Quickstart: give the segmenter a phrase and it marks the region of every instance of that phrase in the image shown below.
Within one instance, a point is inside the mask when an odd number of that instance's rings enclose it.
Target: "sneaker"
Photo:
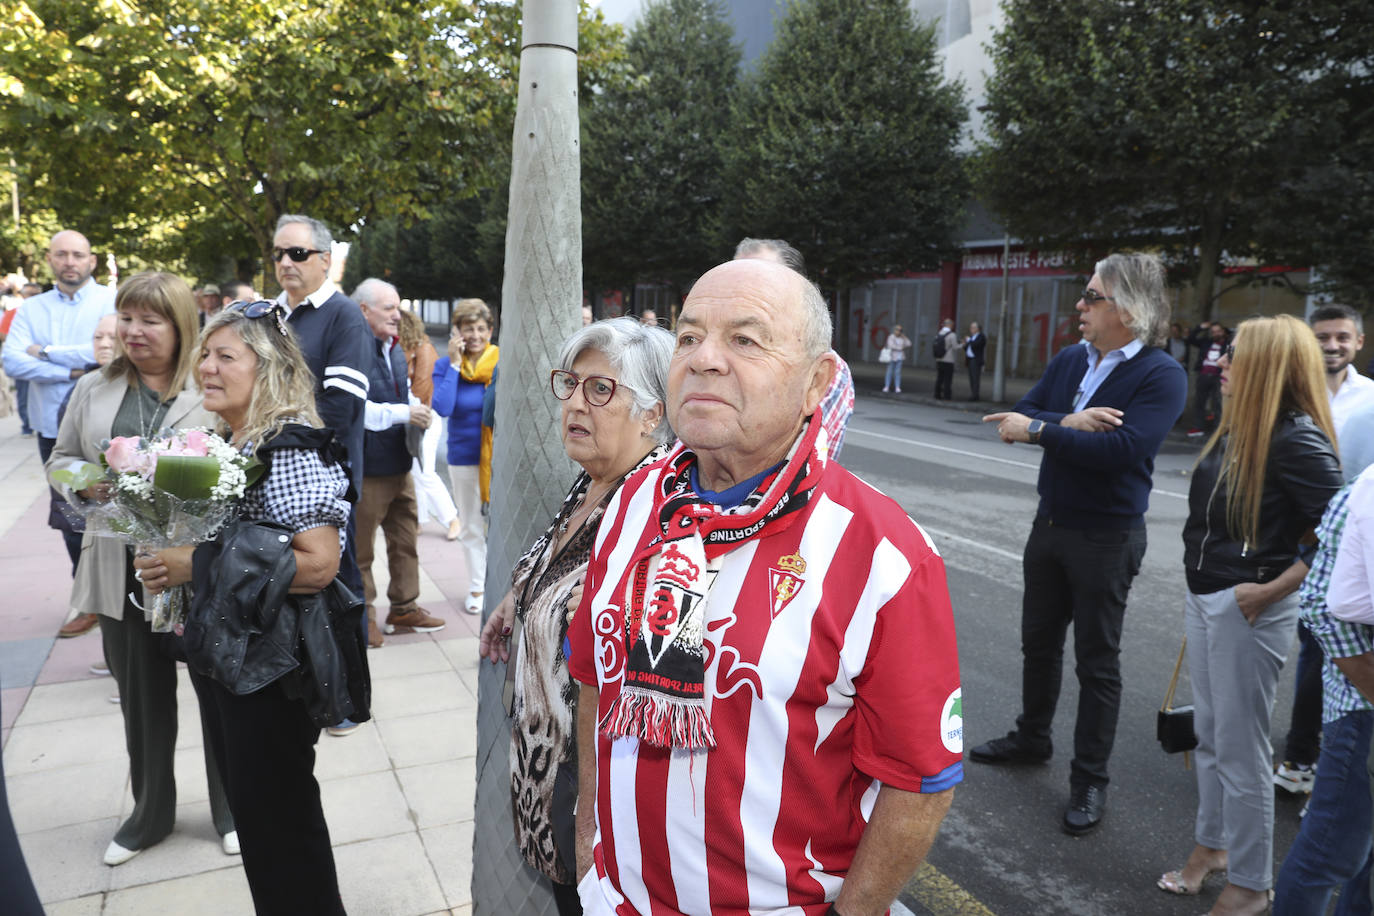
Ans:
[[[470,614],[476,615],[481,613],[483,601],[483,593],[470,593],[465,602],[465,611]]]
[[[1275,771],[1273,779],[1274,785],[1292,794],[1308,794],[1312,792],[1315,780],[1315,766],[1308,764],[1294,764],[1288,761],[1283,761]]]
[[[236,829],[221,836],[221,844],[224,854],[230,856],[237,856],[241,855],[241,847]]]
[[[329,735],[337,737],[347,736],[353,733],[359,728],[360,724],[349,719],[345,719],[335,725],[327,727],[326,731]]]
[[[440,618],[430,616],[426,610],[418,606],[408,611],[398,612],[393,608],[389,613],[385,624],[384,631],[389,634],[394,633],[397,627],[404,627],[419,633],[435,632],[445,628],[446,622]]]
[[[1198,438],[1204,436],[1205,432],[1203,429],[1194,427],[1188,430],[1186,435],[1190,438]]]
[[[107,664],[103,662],[98,662],[90,665],[88,669],[89,673],[96,676],[110,676],[111,672]]]
[[[901,393],[902,391],[901,387],[896,387],[895,389],[895,393]]]

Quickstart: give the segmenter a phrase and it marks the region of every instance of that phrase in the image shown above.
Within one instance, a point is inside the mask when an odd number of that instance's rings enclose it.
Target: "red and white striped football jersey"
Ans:
[[[630,736],[612,741],[598,732],[596,869],[609,908],[622,915],[823,913],[839,892],[881,784],[919,792],[941,792],[962,780],[962,713],[955,632],[942,560],[928,536],[889,498],[831,462],[798,519],[781,531],[747,540],[710,562],[715,576],[705,608],[706,703],[717,746],[708,752],[658,748]],[[579,610],[570,630],[569,668],[576,679],[600,687],[598,721],[611,709],[623,680],[626,653],[624,607],[630,560],[656,532],[651,481],[657,465],[627,479],[602,520]]]

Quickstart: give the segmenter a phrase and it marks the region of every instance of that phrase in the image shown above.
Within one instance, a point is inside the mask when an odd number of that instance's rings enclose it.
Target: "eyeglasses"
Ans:
[[[289,256],[292,261],[298,263],[305,262],[311,255],[326,253],[322,250],[310,249],[299,246],[294,246],[289,248],[273,247],[271,254],[273,262],[280,263],[285,256]]]
[[[249,303],[241,300],[236,300],[225,307],[225,311],[241,311],[247,319],[259,319],[270,315],[275,318],[278,330],[283,336],[287,336],[289,332],[283,319],[284,310],[279,303],[266,300],[260,300]]]
[[[1228,361],[1233,361],[1235,352],[1235,348],[1234,344],[1228,344],[1225,349],[1224,354]]]
[[[1114,301],[1114,297],[1106,296],[1090,288],[1085,288],[1080,295],[1080,299],[1085,302],[1090,306],[1102,301]]]
[[[580,380],[575,373],[566,370],[554,369],[550,374],[552,392],[557,399],[565,401],[571,398],[580,384],[583,388],[583,396],[589,405],[598,407],[605,406],[614,396],[620,384],[615,380],[604,376],[592,375]]]

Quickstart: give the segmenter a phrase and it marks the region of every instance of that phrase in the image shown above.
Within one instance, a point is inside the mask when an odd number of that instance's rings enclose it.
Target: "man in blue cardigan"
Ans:
[[[1145,513],[1151,488],[1154,457],[1185,405],[1188,379],[1179,363],[1153,344],[1169,321],[1162,262],[1150,254],[1114,254],[1099,262],[1077,305],[1083,342],[1057,353],[1036,385],[1011,411],[987,415],[1004,442],[1037,444],[1044,452],[1038,480],[1039,506],[1023,556],[1024,591],[1022,612],[1023,708],[1013,732],[971,749],[970,759],[987,764],[1043,763],[1052,755],[1051,728],[1060,689],[1065,633],[1072,624],[1080,693],[1070,777],[1071,796],[1061,824],[1073,836],[1094,830],[1104,814],[1108,759],[1114,742],[1121,692],[1119,648],[1127,595],[1146,551]]]

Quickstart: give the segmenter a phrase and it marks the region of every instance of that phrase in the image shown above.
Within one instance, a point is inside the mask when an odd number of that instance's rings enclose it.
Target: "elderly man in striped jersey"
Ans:
[[[897,504],[827,459],[826,434],[816,410],[835,370],[825,300],[803,276],[765,260],[738,260],[716,267],[699,280],[683,305],[669,377],[668,418],[682,441],[665,459],[627,479],[603,518],[570,636],[569,669],[579,681],[579,895],[588,914],[881,914],[926,855],[961,778],[962,722],[956,643],[943,563],[930,541]]]

